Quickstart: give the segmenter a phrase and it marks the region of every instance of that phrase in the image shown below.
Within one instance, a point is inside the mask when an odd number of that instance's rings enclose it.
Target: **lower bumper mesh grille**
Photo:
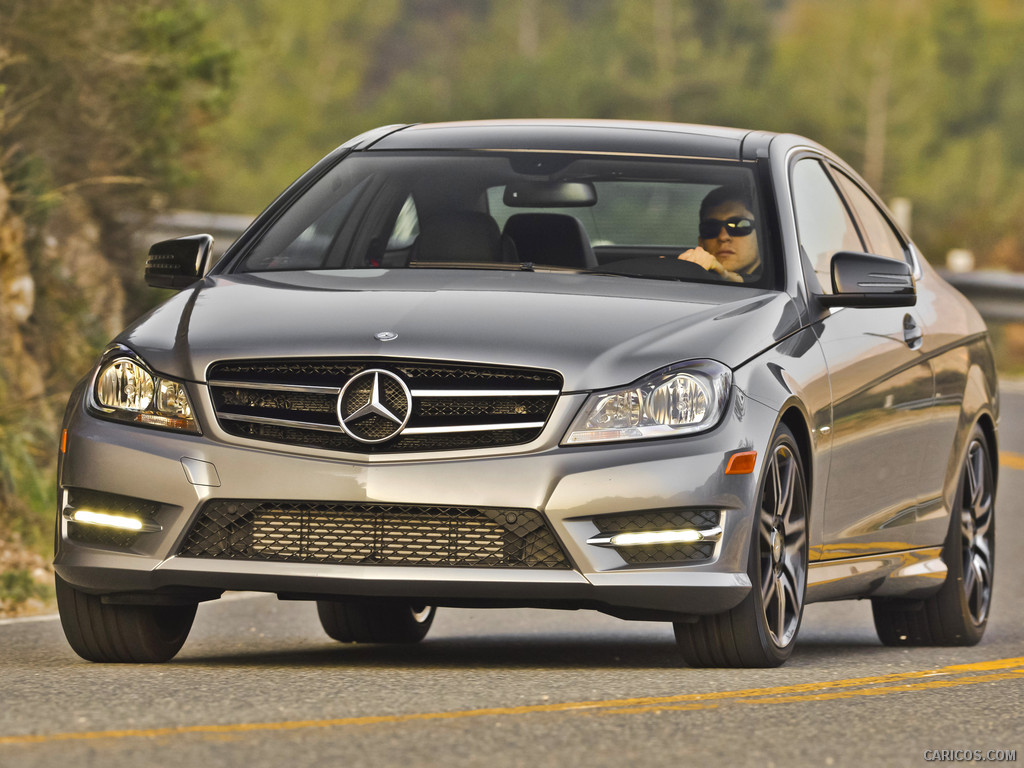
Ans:
[[[184,540],[179,555],[194,557],[337,564],[427,566],[571,568],[564,552],[540,514],[536,510],[495,508],[435,507],[338,503],[216,500],[205,505]]]

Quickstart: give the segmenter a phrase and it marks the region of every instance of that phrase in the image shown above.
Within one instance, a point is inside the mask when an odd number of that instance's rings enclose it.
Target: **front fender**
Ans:
[[[832,401],[828,370],[815,328],[811,326],[800,331],[746,363],[734,372],[734,383],[741,394],[772,409],[776,414],[776,427],[784,420],[796,436],[802,450],[809,491],[809,539],[812,559],[816,559],[823,537],[823,513],[826,486],[824,480],[828,475],[831,459]]]

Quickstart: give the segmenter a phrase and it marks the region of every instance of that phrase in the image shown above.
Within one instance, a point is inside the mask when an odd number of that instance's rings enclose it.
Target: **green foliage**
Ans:
[[[120,326],[127,291],[130,313],[141,273],[122,215],[165,206],[169,195],[190,181],[189,157],[202,140],[202,129],[226,110],[232,91],[233,54],[210,34],[205,6],[190,0],[0,0],[0,285],[6,292],[7,280],[31,278],[35,309],[28,321],[0,314],[0,533],[40,550],[50,549],[55,493],[53,476],[59,416],[72,386],[89,368],[99,350]],[[0,596],[21,588],[5,581],[0,587]]]
[[[115,0],[0,0],[0,49],[7,54],[5,102],[9,113],[0,141],[7,153],[22,152],[43,161],[59,192],[73,189],[86,196],[99,211],[109,213],[180,185],[186,180],[183,161],[196,143],[198,129],[224,110],[231,88],[231,53],[205,32],[206,17],[192,0],[142,0],[126,3]]]
[[[4,377],[0,376],[0,511],[7,510],[1,529],[11,529],[27,542],[37,547],[48,547],[50,538],[47,531],[52,525],[52,517],[56,499],[52,473],[56,441],[52,423],[40,417],[40,413],[26,403],[8,397],[9,387]]]
[[[53,599],[53,591],[51,587],[36,582],[29,571],[25,569],[14,569],[0,572],[0,604],[19,604],[24,603],[34,598],[45,601]]]
[[[827,145],[856,166],[885,197],[908,197],[914,202],[914,234],[927,253],[939,260],[949,247],[971,247],[981,263],[1024,269],[1024,130],[1024,59],[1016,54],[1024,45],[1024,6],[1004,0],[598,0],[391,0],[379,3],[320,0],[285,6],[273,0],[213,0],[213,26],[239,53],[239,101],[227,119],[208,135],[213,148],[202,160],[205,184],[185,200],[198,206],[251,213],[260,209],[292,178],[342,141],[368,128],[389,123],[500,117],[581,117],[656,119],[724,124],[802,133]]]

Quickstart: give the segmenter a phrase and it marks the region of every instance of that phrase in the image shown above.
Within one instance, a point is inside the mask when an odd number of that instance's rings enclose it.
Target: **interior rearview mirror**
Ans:
[[[594,206],[597,201],[596,189],[592,183],[587,182],[514,181],[507,186],[502,200],[506,206],[516,208],[579,207]]]
[[[159,288],[181,289],[192,284],[204,276],[209,265],[214,238],[208,234],[200,234],[160,242],[155,244],[150,248],[145,269],[145,281],[149,286]]]

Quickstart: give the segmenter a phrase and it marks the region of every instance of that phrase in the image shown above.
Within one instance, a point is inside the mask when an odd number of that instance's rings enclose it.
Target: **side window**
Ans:
[[[906,260],[906,253],[902,243],[891,226],[868,195],[854,182],[842,173],[835,173],[838,182],[854,210],[867,240],[868,251],[875,254],[899,260]]]
[[[795,163],[792,177],[793,199],[800,244],[817,276],[823,290],[831,294],[831,276],[830,267],[832,255],[839,251],[863,251],[864,247],[849,213],[824,169],[817,160],[806,158]]]

